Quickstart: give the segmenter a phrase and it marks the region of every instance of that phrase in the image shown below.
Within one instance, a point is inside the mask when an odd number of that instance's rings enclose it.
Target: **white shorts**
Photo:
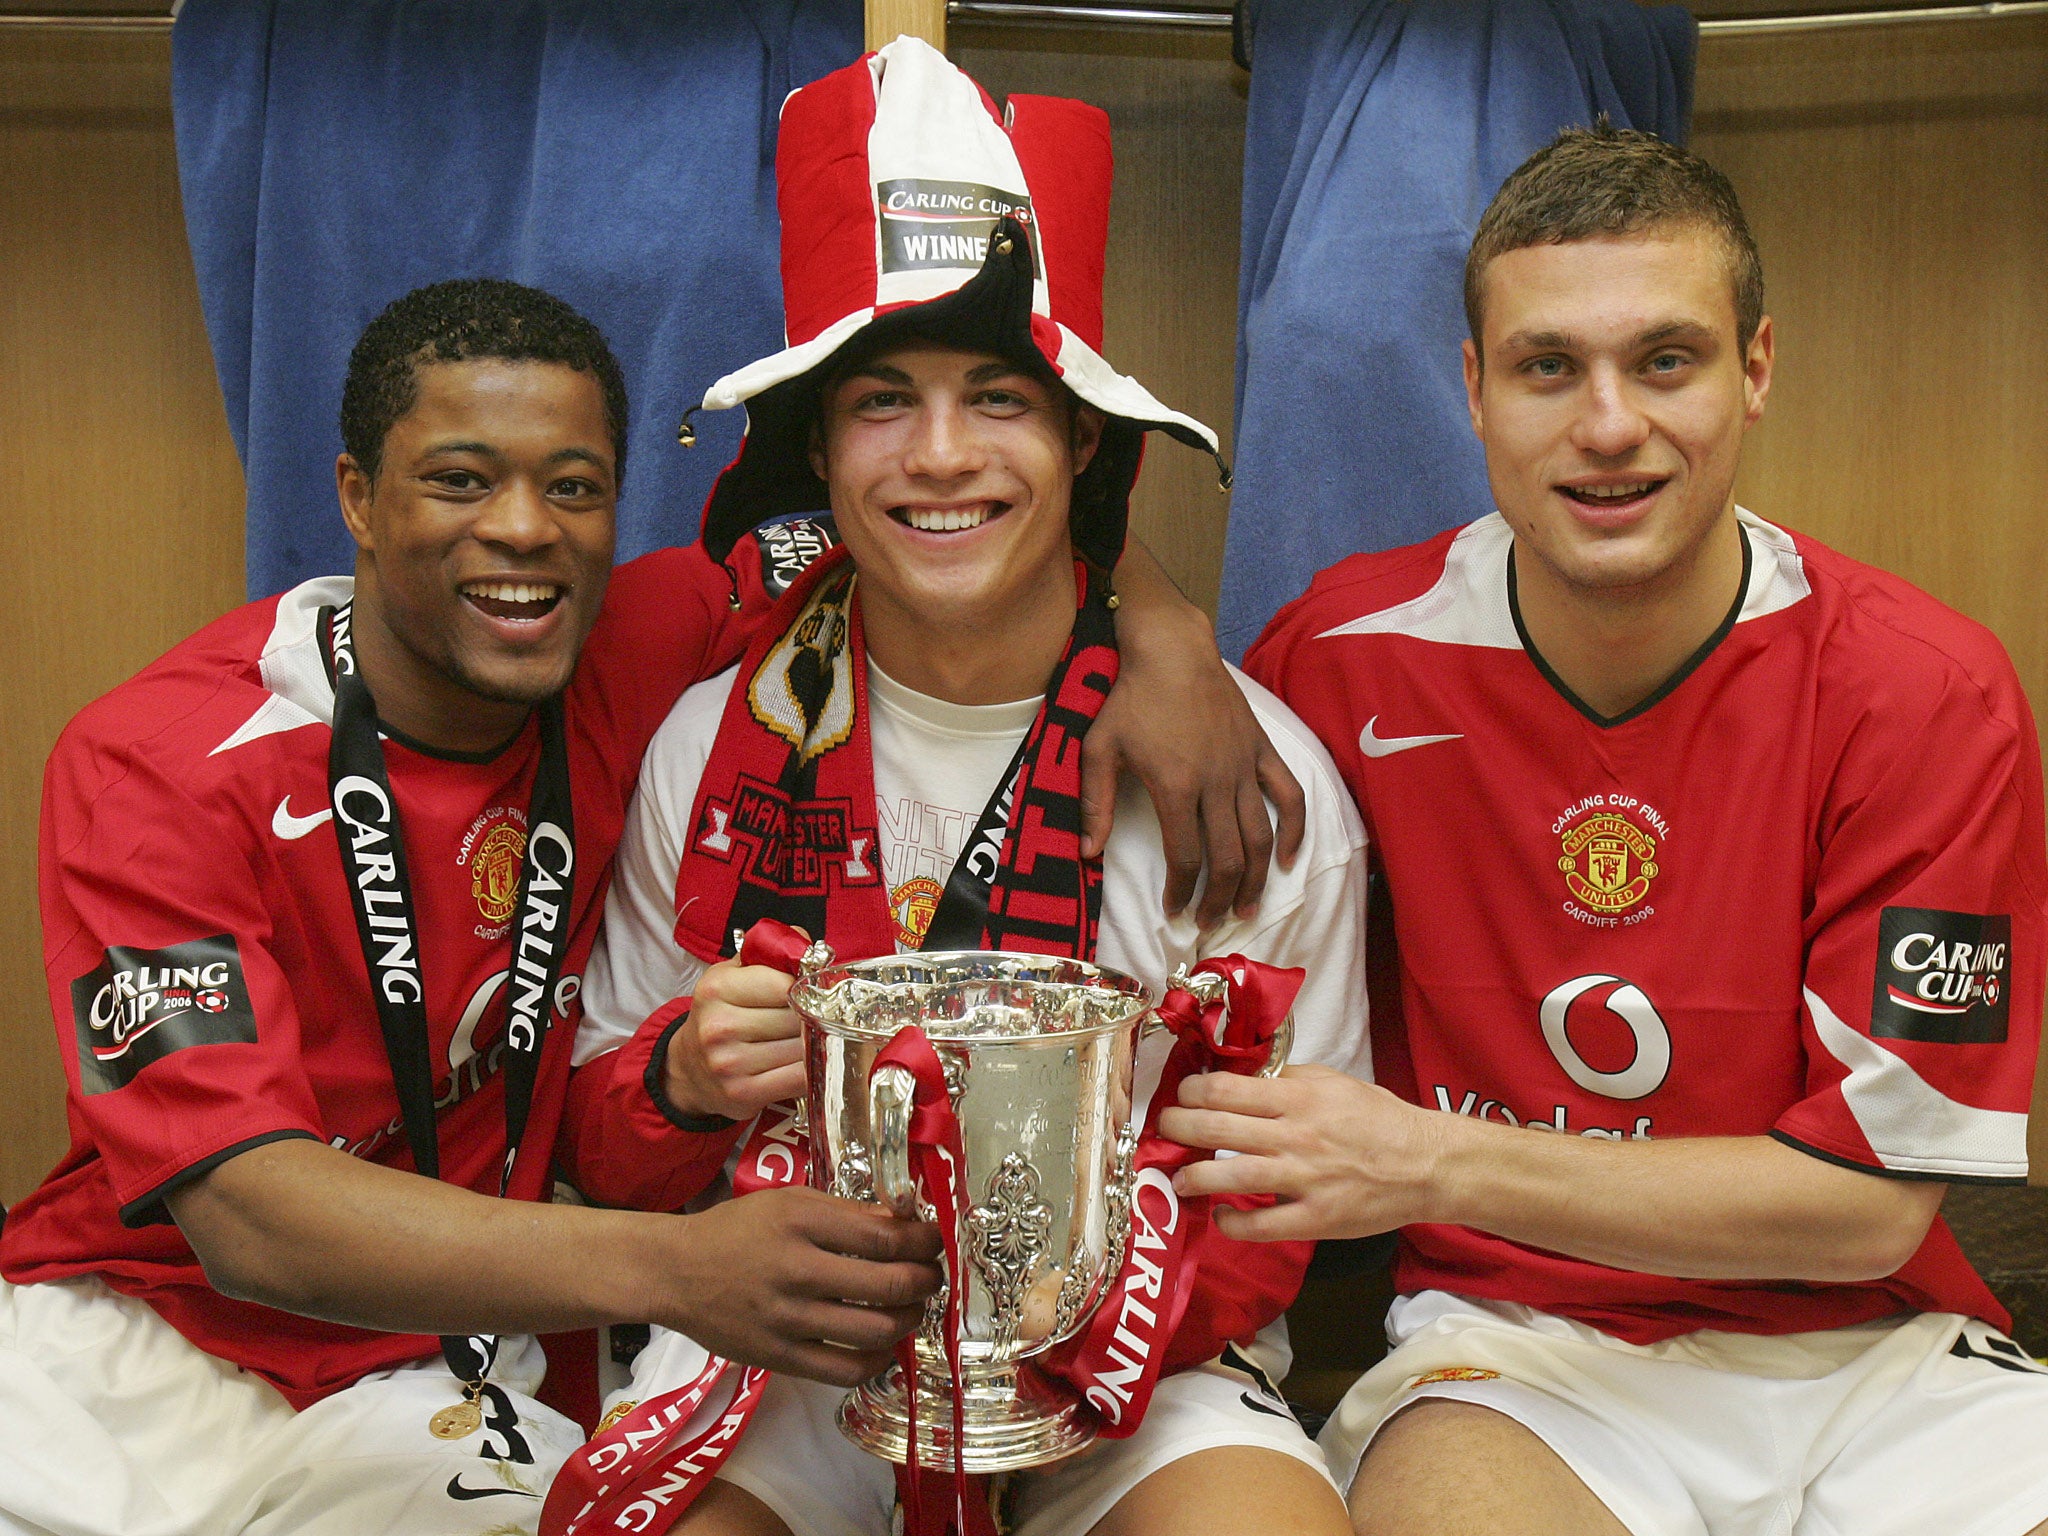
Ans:
[[[148,1306],[87,1278],[23,1286],[0,1282],[0,1534],[21,1536],[443,1536],[536,1530],[542,1495],[563,1461],[584,1439],[578,1426],[532,1399],[546,1363],[530,1336],[506,1336],[485,1395],[486,1427],[458,1441],[439,1440],[427,1431],[432,1414],[460,1400],[461,1390],[439,1358],[373,1374],[299,1413],[261,1378],[197,1349]]]
[[[1084,1536],[1118,1500],[1151,1473],[1189,1454],[1226,1445],[1270,1449],[1300,1461],[1327,1480],[1323,1457],[1271,1386],[1289,1361],[1284,1323],[1275,1323],[1243,1354],[1260,1364],[1249,1371],[1216,1360],[1161,1380],[1140,1428],[1128,1439],[1104,1440],[1049,1466],[1017,1474],[1004,1496],[1013,1536]],[[717,1474],[764,1502],[798,1536],[889,1536],[897,1499],[894,1466],[854,1446],[837,1428],[836,1413],[845,1389],[780,1375],[773,1377],[743,1437]],[[658,1329],[635,1364],[633,1384],[622,1396],[640,1400],[689,1382],[707,1358],[700,1346],[683,1336]]]
[[[1428,1292],[1398,1299],[1387,1316],[1391,1354],[1352,1387],[1320,1437],[1340,1485],[1348,1487],[1376,1431],[1399,1410],[1426,1396],[1469,1402],[1502,1412],[1538,1435],[1635,1536],[2021,1536],[2048,1517],[2048,1371],[1985,1324],[1953,1314],[1913,1314],[1868,1325],[1772,1338],[1708,1330],[1643,1347],[1526,1307]]]

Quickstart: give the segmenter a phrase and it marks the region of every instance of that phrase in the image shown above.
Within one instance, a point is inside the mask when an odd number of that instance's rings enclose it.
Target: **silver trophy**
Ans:
[[[810,1182],[819,1189],[933,1220],[911,1177],[908,1132],[915,1079],[899,1066],[870,1075],[876,1056],[905,1024],[920,1026],[940,1059],[964,1143],[969,1208],[958,1236],[963,1273],[946,1277],[963,1288],[960,1347],[965,1469],[982,1474],[1040,1465],[1080,1450],[1094,1435],[1069,1399],[1040,1389],[1017,1365],[1077,1333],[1122,1264],[1129,1232],[1138,1124],[1132,1119],[1133,1058],[1154,1006],[1142,983],[1111,969],[1057,957],[974,951],[912,953],[837,965],[822,942],[807,952],[789,1000],[805,1022]],[[955,1465],[943,1288],[931,1301],[914,1343],[917,1372],[916,1454],[922,1467],[949,1470]],[[898,1367],[850,1393],[838,1413],[842,1430],[861,1447],[901,1464],[910,1456],[910,1415]],[[1180,973],[1173,980],[1207,1003],[1225,995],[1221,978]],[[1282,1026],[1267,1071],[1285,1062],[1289,1028]]]

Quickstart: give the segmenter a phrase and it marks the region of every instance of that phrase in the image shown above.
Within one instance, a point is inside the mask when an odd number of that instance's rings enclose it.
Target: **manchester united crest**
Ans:
[[[942,888],[936,880],[928,876],[915,876],[895,886],[891,893],[891,906],[896,925],[898,943],[908,950],[921,947],[942,894]]]
[[[509,922],[515,910],[526,839],[524,832],[507,822],[492,828],[485,836],[472,859],[472,889],[480,914],[492,925]]]
[[[1558,866],[1573,897],[1595,913],[1614,914],[1629,910],[1644,899],[1658,873],[1656,840],[1624,812],[1611,811],[1594,814],[1563,830]]]
[[[515,912],[527,838],[523,815],[514,807],[498,806],[482,814],[471,824],[458,850],[457,864],[470,870],[472,894],[483,922],[481,933],[501,929],[511,920]]]

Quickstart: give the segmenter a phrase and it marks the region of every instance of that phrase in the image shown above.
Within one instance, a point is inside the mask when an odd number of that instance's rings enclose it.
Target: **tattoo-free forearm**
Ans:
[[[1918,1248],[1939,1205],[1944,1185],[1892,1179],[1839,1167],[1763,1136],[1613,1143],[1445,1118],[1434,1217],[1613,1267],[1692,1278],[1771,1279],[1840,1282],[1878,1278],[1896,1271]]]
[[[292,1139],[253,1148],[170,1196],[171,1210],[214,1285],[225,1294],[325,1320],[393,1332],[554,1331],[634,1318],[652,1301],[653,1286],[641,1273],[645,1257],[664,1235],[649,1224],[683,1224],[686,1218],[496,1199],[358,1159],[313,1141]]]

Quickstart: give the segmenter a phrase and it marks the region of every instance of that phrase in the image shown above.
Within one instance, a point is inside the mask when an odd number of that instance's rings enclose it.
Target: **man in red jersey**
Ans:
[[[1343,561],[1275,620],[1248,663],[1328,744],[1364,812],[1390,900],[1399,961],[1374,1009],[1377,1087],[1307,1069],[1275,1082],[1193,1079],[1162,1127],[1180,1140],[1244,1154],[1187,1169],[1184,1191],[1275,1191],[1279,1206],[1219,1218],[1242,1237],[1331,1237],[1402,1229],[1389,1358],[1354,1387],[1322,1437],[1361,1532],[2020,1533],[2048,1528],[2048,1374],[1999,1332],[2008,1322],[1935,1214],[1948,1182],[2019,1183],[2043,995],[2043,788],[2034,725],[2008,659],[1991,635],[1907,585],[1736,507],[1738,449],[1768,396],[1774,349],[1755,248],[1727,181],[1701,160],[1640,133],[1568,131],[1509,178],[1480,224],[1467,268],[1469,405],[1500,511],[1427,544]]]
[[[849,1383],[879,1368],[936,1281],[936,1234],[800,1188],[689,1217],[546,1203],[555,1165],[605,1203],[673,1211],[715,1168],[723,1149],[668,1114],[655,1041],[637,1041],[571,1076],[577,997],[641,751],[684,686],[731,663],[764,601],[774,548],[745,539],[730,571],[692,547],[610,568],[627,403],[617,365],[595,328],[551,296],[510,283],[465,280],[411,293],[373,322],[355,349],[344,395],[338,497],[360,551],[355,578],[322,579],[225,616],[79,715],[52,753],[41,841],[46,961],[70,1090],[71,1152],[9,1216],[0,1249],[0,1528],[10,1532],[387,1532],[532,1529],[547,1481],[582,1431],[532,1398],[545,1364],[529,1333],[615,1321],[672,1320],[737,1357]]]

